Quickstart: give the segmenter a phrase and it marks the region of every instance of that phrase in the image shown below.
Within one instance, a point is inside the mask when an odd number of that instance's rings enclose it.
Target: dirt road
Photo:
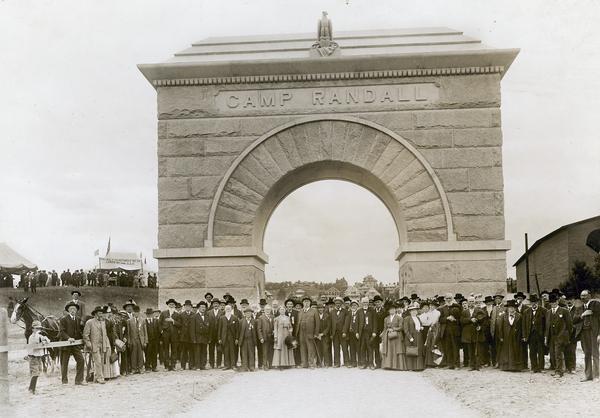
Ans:
[[[377,418],[401,416],[474,417],[478,416],[439,390],[419,373],[386,371],[381,370],[373,371],[341,368],[343,369],[296,370],[245,373],[236,375],[233,379],[210,394],[202,402],[194,404],[191,410],[182,416],[192,417],[208,411],[230,411],[232,417],[238,415],[249,418],[281,415],[287,418],[332,416]]]

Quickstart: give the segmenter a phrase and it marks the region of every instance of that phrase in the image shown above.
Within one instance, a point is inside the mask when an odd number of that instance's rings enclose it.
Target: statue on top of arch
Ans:
[[[318,22],[317,41],[312,46],[311,51],[311,55],[317,55],[322,57],[334,55],[339,53],[339,45],[332,40],[332,24],[327,12],[323,11],[322,16]]]

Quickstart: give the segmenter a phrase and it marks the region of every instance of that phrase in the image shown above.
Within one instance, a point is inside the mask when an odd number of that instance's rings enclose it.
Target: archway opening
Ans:
[[[362,281],[365,276],[371,275],[380,282],[390,284],[398,282],[398,264],[393,257],[399,245],[398,229],[389,210],[377,196],[367,189],[348,181],[338,180],[321,180],[301,186],[284,198],[272,213],[267,224],[264,237],[264,249],[270,260],[265,269],[266,282],[296,281],[332,283],[343,277],[351,284]]]

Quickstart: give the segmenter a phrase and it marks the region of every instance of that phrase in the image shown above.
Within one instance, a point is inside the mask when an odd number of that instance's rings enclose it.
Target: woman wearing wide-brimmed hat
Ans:
[[[288,343],[293,344],[288,337],[292,337],[292,329],[293,327],[290,318],[286,314],[286,309],[284,305],[279,308],[278,316],[274,318],[274,323],[273,327],[274,333],[274,348],[272,366],[273,367],[281,368],[294,367],[295,363],[293,347],[286,344],[286,339],[288,339]]]
[[[424,369],[424,349],[423,326],[418,316],[419,305],[416,301],[408,307],[409,316],[405,317],[403,320],[404,339],[406,355],[407,370],[420,371]]]
[[[406,370],[406,363],[404,345],[403,322],[401,304],[397,307],[395,304],[390,302],[385,307],[389,315],[384,320],[384,328],[380,336],[381,340],[382,367],[385,369],[400,370]]]

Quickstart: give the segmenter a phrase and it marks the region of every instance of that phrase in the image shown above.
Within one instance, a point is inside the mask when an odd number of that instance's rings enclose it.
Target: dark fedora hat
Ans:
[[[308,296],[304,296],[302,299],[302,303],[306,300],[310,301],[311,303],[313,302],[312,299]]]
[[[80,309],[80,308],[78,304],[77,303],[70,301],[72,302],[68,302],[65,306],[65,311],[68,311],[69,307],[73,306],[77,308],[78,312]]]
[[[219,304],[222,302],[217,298],[215,298],[211,300],[211,306],[215,304]]]
[[[192,306],[192,304],[191,300],[185,300],[184,302],[184,306]]]
[[[206,292],[208,293],[205,293],[204,297],[207,298],[209,296],[212,298],[214,298],[213,294],[210,292]]]
[[[259,301],[259,305],[262,306],[268,305],[267,304],[267,303],[266,299],[262,298]]]
[[[373,301],[383,301],[382,297],[379,295],[375,295],[373,299]]]
[[[208,305],[206,301],[200,301],[196,306],[196,308],[198,308],[202,305],[206,307],[208,307]]]
[[[495,300],[497,298],[501,299],[504,299],[504,296],[499,294],[497,294],[493,296]]]
[[[419,297],[416,293],[412,293],[414,294],[411,294],[410,299],[413,300],[418,299]]]
[[[164,303],[167,305],[171,304],[171,303],[176,305],[177,303],[175,299],[171,298]]]
[[[127,306],[130,306],[135,307],[136,305],[135,301],[133,299],[129,299],[123,306],[123,309],[126,309]]]
[[[152,315],[154,311],[153,308],[147,308],[145,312],[146,315]]]
[[[555,293],[550,293],[549,298],[549,302],[554,303],[552,302],[557,302],[559,299],[559,295]]]
[[[514,299],[520,298],[524,299],[526,298],[523,292],[519,291],[514,295]]]
[[[96,314],[98,312],[102,312],[104,311],[102,306],[96,306],[91,312],[91,314],[92,316]]]
[[[514,299],[510,299],[505,302],[505,306],[508,307],[516,307],[517,305],[515,300]]]
[[[292,304],[295,304],[295,301],[291,298],[289,298],[285,300],[284,305],[284,306],[287,305],[288,302],[292,302]]]
[[[493,297],[488,295],[489,296],[485,296],[484,301],[484,303],[492,303],[494,302],[494,298]]]
[[[241,299],[240,304],[241,305],[249,305],[249,303],[247,299],[245,298],[243,299]]]
[[[76,289],[72,291],[71,290],[71,295],[74,295],[76,293],[80,296],[82,296],[82,294],[80,290]]]
[[[529,297],[530,302],[539,302],[539,298],[537,294],[531,294]]]

